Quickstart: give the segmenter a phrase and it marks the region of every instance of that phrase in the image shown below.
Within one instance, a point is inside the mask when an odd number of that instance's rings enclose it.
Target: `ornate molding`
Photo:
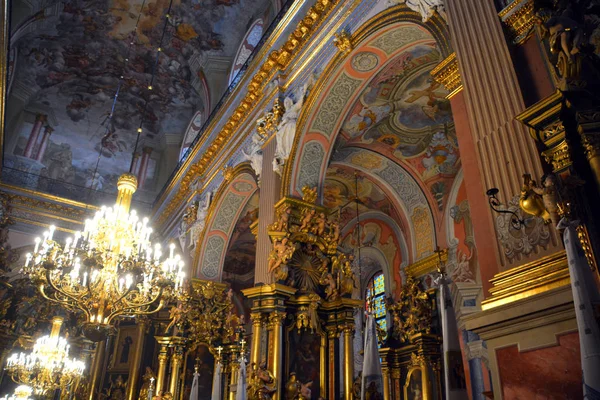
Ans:
[[[302,18],[281,48],[270,53],[266,61],[260,66],[248,85],[246,94],[213,141],[205,150],[199,161],[190,166],[181,179],[176,193],[157,218],[157,225],[162,225],[185,198],[190,186],[196,177],[203,174],[214,156],[232,136],[246,119],[264,95],[265,87],[278,70],[285,70],[293,58],[310,38],[339,2],[339,0],[318,0],[308,11],[304,18]],[[165,195],[173,189],[172,185],[177,184],[175,179],[166,191]],[[164,199],[160,198],[159,203]]]
[[[491,281],[492,287],[489,291],[492,296],[481,302],[481,306],[482,310],[486,310],[514,302],[515,301],[534,296],[562,286],[570,285],[570,279],[567,260],[565,251],[563,250],[552,255],[544,257],[529,263],[498,273]]]
[[[443,85],[450,93],[445,97],[449,99],[455,95],[463,89],[459,67],[456,53],[453,53],[445,59],[433,69],[430,73],[434,80]]]
[[[407,275],[414,277],[420,277],[436,271],[440,263],[445,264],[448,260],[448,248],[441,250],[440,254],[435,253],[416,262],[406,267],[405,271]]]
[[[351,35],[345,30],[334,34],[334,43],[341,53],[345,55],[349,54],[354,48]]]
[[[507,28],[513,42],[515,44],[519,45],[525,42],[528,37],[532,34],[535,21],[534,16],[534,4],[533,0],[515,0],[500,12],[499,15],[500,19]]]

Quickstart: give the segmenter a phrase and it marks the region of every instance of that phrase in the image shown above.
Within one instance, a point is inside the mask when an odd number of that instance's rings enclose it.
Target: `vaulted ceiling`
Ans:
[[[233,59],[248,28],[256,18],[269,21],[276,10],[269,0],[68,0],[64,2],[13,2],[10,55],[9,98],[7,108],[5,166],[33,174],[26,185],[70,198],[81,196],[82,188],[91,186],[101,192],[113,192],[118,176],[129,169],[135,145],[138,125],[143,124],[143,133],[137,149],[141,154],[143,148],[151,149],[143,191],[149,203],[176,163],[184,132],[199,110],[206,116],[226,88]],[[38,114],[48,115],[32,156],[24,154]],[[39,154],[45,124],[54,128],[45,150],[36,163],[28,160]],[[117,89],[119,93],[111,119],[109,117]],[[34,176],[41,175],[45,184]]]

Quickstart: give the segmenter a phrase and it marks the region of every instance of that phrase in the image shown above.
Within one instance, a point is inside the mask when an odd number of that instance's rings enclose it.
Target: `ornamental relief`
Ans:
[[[296,187],[299,193],[301,192],[303,187],[315,187],[318,185],[321,168],[325,157],[325,152],[321,144],[317,142],[309,142],[304,148],[299,165],[299,175]]]
[[[218,236],[211,236],[206,242],[206,249],[204,253],[202,264],[201,272],[206,278],[213,279],[217,278],[219,273],[220,263],[221,256],[224,250],[225,241],[222,237]]]
[[[387,53],[388,55],[393,53],[398,49],[404,46],[417,41],[431,38],[431,35],[415,25],[411,24],[404,26],[400,29],[394,29],[394,30],[382,35],[371,42],[369,45],[380,49]]]
[[[221,204],[219,208],[214,222],[211,227],[211,228],[215,230],[219,230],[227,234],[230,230],[234,221],[236,214],[245,198],[244,196],[229,192]]]
[[[312,130],[318,131],[324,134],[329,138],[333,132],[333,129],[343,109],[356,90],[363,81],[359,79],[355,79],[350,77],[344,73],[342,73],[323,102],[321,108],[316,117],[312,126]]]

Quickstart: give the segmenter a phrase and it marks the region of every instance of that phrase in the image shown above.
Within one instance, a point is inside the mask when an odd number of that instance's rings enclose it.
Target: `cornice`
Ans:
[[[215,155],[220,151],[251,113],[255,106],[263,96],[263,90],[277,71],[285,69],[294,57],[302,48],[339,2],[339,0],[318,0],[301,20],[280,49],[272,51],[251,79],[247,87],[247,92],[237,107],[211,143],[197,162],[191,165],[187,163],[183,165],[179,172],[172,180],[157,203],[155,214],[169,195],[175,190],[175,193],[160,213],[157,220],[158,225],[162,225],[169,216],[180,204],[185,197],[191,184],[197,176],[203,175]],[[197,154],[198,150],[203,147],[203,143],[199,143],[188,160],[193,160]],[[178,184],[177,188],[173,187]]]

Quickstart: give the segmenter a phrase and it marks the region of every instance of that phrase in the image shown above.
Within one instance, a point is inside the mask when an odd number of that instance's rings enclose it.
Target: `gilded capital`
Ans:
[[[531,35],[535,21],[534,8],[534,0],[516,0],[511,3],[499,13],[499,17],[509,32],[514,44],[522,44]]]
[[[351,52],[354,47],[352,43],[352,39],[350,34],[345,30],[334,34],[334,43],[343,54],[347,54]]]
[[[444,86],[450,93],[446,98],[450,98],[462,90],[463,86],[462,87],[461,75],[459,69],[458,61],[455,53],[452,53],[432,70],[430,73],[433,79],[438,83]]]
[[[265,322],[264,321],[262,313],[258,312],[254,312],[250,314],[250,318],[252,322],[253,325],[261,325]]]
[[[282,324],[286,316],[286,313],[284,312],[279,311],[275,310],[276,311],[271,312],[269,316],[269,320],[271,324],[275,325],[279,325]]]
[[[542,154],[547,162],[551,164],[554,172],[558,172],[563,170],[569,167],[572,163],[572,162],[569,150],[569,146],[565,138],[559,144],[543,152]]]
[[[600,133],[588,134],[582,133],[581,136],[582,143],[587,159],[589,160],[598,156],[600,156]]]

